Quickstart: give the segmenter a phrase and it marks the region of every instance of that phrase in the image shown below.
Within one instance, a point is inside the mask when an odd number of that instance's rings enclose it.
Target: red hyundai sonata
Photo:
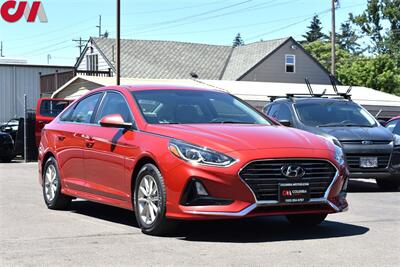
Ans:
[[[168,232],[176,220],[218,219],[273,215],[286,215],[290,222],[301,224],[320,224],[328,214],[346,210],[347,169],[341,148],[328,140],[306,132],[281,126],[266,117],[239,99],[223,91],[189,87],[158,85],[137,85],[102,88],[92,91],[74,102],[54,120],[44,128],[39,149],[39,170],[45,203],[51,209],[66,209],[73,198],[80,198],[133,210],[144,233],[159,234]]]

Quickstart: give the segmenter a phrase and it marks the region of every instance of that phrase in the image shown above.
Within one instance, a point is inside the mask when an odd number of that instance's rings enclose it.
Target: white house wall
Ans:
[[[77,70],[84,70],[82,71],[88,70],[87,65],[86,55],[98,55],[98,65],[99,71],[108,71],[111,67],[104,58],[95,46],[91,46],[93,47],[93,53],[91,53],[90,44],[89,44],[83,56],[82,60],[78,66]]]

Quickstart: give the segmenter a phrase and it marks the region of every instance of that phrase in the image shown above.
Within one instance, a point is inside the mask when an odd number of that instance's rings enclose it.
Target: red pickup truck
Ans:
[[[50,122],[68,106],[73,100],[62,99],[48,98],[39,98],[36,109],[35,136],[36,144],[38,147],[40,142],[41,136],[41,132],[43,128],[46,124]]]

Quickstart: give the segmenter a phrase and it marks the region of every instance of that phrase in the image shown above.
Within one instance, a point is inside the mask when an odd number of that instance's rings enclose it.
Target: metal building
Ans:
[[[14,64],[12,63],[8,64],[0,63],[0,123],[5,122],[12,118],[23,117],[24,115],[24,94],[27,94],[28,109],[33,110],[35,109],[37,100],[40,96],[40,75],[44,75],[54,73],[57,71],[60,72],[70,71],[75,69],[71,66],[35,65],[23,64]]]

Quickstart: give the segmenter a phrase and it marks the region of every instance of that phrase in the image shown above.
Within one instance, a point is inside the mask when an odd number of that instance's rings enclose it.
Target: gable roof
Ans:
[[[121,39],[121,65],[121,77],[130,77],[146,79],[186,79],[191,78],[190,73],[195,73],[200,79],[217,80],[240,80],[247,73],[256,67],[265,60],[286,43],[291,40],[297,44],[301,49],[305,53],[315,62],[328,74],[330,73],[314,58],[309,54],[291,37],[256,42],[237,47],[172,41],[142,40]],[[75,66],[78,67],[91,42],[94,45],[110,67],[115,71],[114,55],[115,39],[109,38],[96,38],[92,37],[89,41]]]
[[[256,65],[266,57],[276,50],[286,42],[290,37],[284,38],[272,40],[256,42],[242,46],[235,47],[226,69],[222,77],[223,80],[237,80],[242,76],[249,70]]]
[[[167,79],[186,78],[191,78],[190,73],[194,72],[200,77],[206,79],[218,79],[230,52],[231,46],[226,46],[191,43],[168,41],[136,40],[121,39],[121,49],[122,53],[121,60],[121,77],[149,78],[163,78]],[[105,38],[92,38],[93,42],[109,61],[113,63],[113,47],[115,43],[115,39]]]

